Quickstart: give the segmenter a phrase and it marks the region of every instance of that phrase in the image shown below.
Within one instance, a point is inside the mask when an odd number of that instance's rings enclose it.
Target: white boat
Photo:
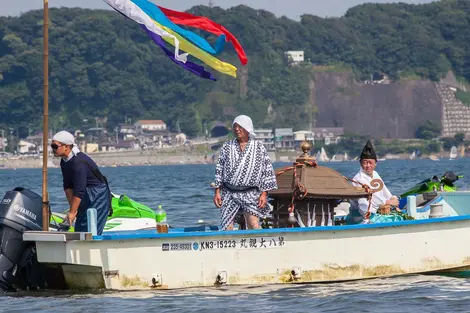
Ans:
[[[167,289],[221,285],[332,282],[411,274],[468,275],[470,268],[470,193],[466,192],[438,193],[435,199],[423,206],[417,208],[416,220],[379,224],[250,230],[220,232],[217,227],[208,227],[173,229],[167,234],[160,234],[153,230],[138,232],[113,232],[100,236],[90,236],[92,234],[28,232],[24,234],[24,240],[35,242],[39,262],[56,268],[68,288],[146,289],[159,288]],[[443,217],[429,218],[432,204],[443,204]],[[452,207],[458,203],[459,207]]]
[[[457,147],[456,146],[452,146],[451,151],[450,149],[449,160],[453,160],[457,159],[458,155]]]
[[[318,151],[315,156],[315,158],[318,162],[320,160],[321,156],[321,151]]]
[[[48,270],[48,286],[60,286],[67,289],[100,288],[125,290],[130,289],[174,289],[223,285],[272,284],[333,282],[416,274],[470,275],[470,192],[432,193],[421,197],[418,203],[414,197],[407,198],[408,214],[415,219],[396,222],[374,224],[342,225],[343,216],[335,217],[335,213],[346,212],[347,208],[337,208],[339,199],[363,197],[382,188],[381,181],[371,182],[372,190],[352,187],[345,178],[331,168],[304,164],[279,170],[278,189],[270,193],[273,207],[271,228],[248,230],[220,231],[217,225],[170,229],[169,233],[159,233],[154,229],[138,231],[107,232],[103,234],[30,231],[24,233],[23,240],[34,244],[37,252],[37,261]],[[297,178],[304,187],[307,195],[296,202],[293,216],[288,214],[287,208],[292,198],[292,184]],[[303,163],[304,158],[296,159],[296,164]]]
[[[330,159],[327,154],[324,148],[322,147],[320,151],[317,154],[316,160],[319,162],[329,162],[330,160]]]
[[[94,218],[90,218],[90,233],[53,232],[41,231],[41,225],[48,225],[47,209],[47,193],[43,191],[43,197],[32,194],[20,199],[4,197],[0,203],[0,230],[2,238],[0,288],[5,289],[23,274],[25,279],[32,280],[35,272],[22,271],[33,263],[43,270],[43,278],[49,288],[166,289],[221,285],[286,283],[331,282],[414,274],[464,274],[470,272],[470,193],[437,194],[433,204],[425,204],[409,212],[418,219],[403,222],[341,226],[327,226],[334,217],[330,216],[339,197],[344,198],[344,193],[338,192],[336,186],[347,184],[342,176],[334,175],[332,170],[321,170],[322,175],[311,176],[305,165],[293,166],[287,173],[297,172],[286,186],[291,186],[294,178],[307,187],[304,198],[297,202],[296,212],[306,205],[311,224],[309,200],[320,199],[327,204],[326,210],[313,207],[313,226],[288,228],[284,227],[257,230],[219,231],[218,227],[205,226],[192,228],[170,229],[169,233],[158,233],[154,230],[111,232],[94,236],[93,224]],[[364,196],[366,189],[347,188],[352,196]],[[329,187],[332,193],[328,198],[317,191]],[[277,212],[285,211],[286,207],[276,206]],[[44,54],[46,69],[48,56],[46,48]],[[30,255],[37,255],[38,265],[34,261]],[[47,34],[47,19],[43,19]],[[44,121],[48,113],[45,105]],[[47,217],[42,221],[40,212]],[[47,135],[47,123],[43,124]],[[43,168],[47,174],[47,163]],[[48,148],[44,142],[44,152]]]
[[[335,153],[335,156],[334,154],[330,160],[330,162],[341,162],[343,161],[341,157],[337,157]]]

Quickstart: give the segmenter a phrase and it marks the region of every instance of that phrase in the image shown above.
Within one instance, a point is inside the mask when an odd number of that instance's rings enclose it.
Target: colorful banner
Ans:
[[[224,46],[225,41],[231,41],[242,63],[247,65],[247,59],[242,47],[234,36],[221,25],[215,23],[207,18],[196,16],[159,7],[147,0],[103,0],[114,9],[128,18],[138,23],[146,31],[149,36],[164,52],[173,62],[193,73],[201,77],[212,80],[216,80],[204,67],[186,60],[189,54],[197,58],[214,69],[224,74],[236,77],[237,68],[233,65],[222,61],[210,54],[216,54],[222,51]],[[208,31],[219,36],[214,48],[204,39],[193,32],[181,28],[176,24],[190,26]],[[174,53],[166,47],[165,42],[174,46]],[[181,53],[180,50],[186,51],[188,53]]]

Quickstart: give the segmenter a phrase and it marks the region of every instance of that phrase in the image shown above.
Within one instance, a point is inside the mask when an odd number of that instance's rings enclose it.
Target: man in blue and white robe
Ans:
[[[216,206],[221,208],[221,226],[223,230],[228,230],[233,229],[233,224],[236,217],[243,214],[246,220],[249,229],[259,228],[259,219],[267,216],[270,212],[270,208],[267,202],[267,196],[268,192],[277,188],[277,183],[275,173],[270,159],[265,148],[262,144],[254,139],[253,125],[249,117],[242,115],[234,120],[233,125],[236,138],[227,142],[222,146],[216,166],[215,179],[215,190],[214,202]]]

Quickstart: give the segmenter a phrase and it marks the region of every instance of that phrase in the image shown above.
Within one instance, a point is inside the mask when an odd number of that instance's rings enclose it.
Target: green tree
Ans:
[[[441,139],[442,145],[445,150],[449,150],[453,147],[451,146],[457,146],[458,144],[455,138],[450,137],[446,137]]]
[[[441,132],[441,125],[436,122],[427,120],[424,124],[418,127],[416,131],[416,138],[425,139],[432,139],[440,136]]]
[[[431,153],[436,153],[440,152],[441,148],[441,143],[436,141],[429,143],[427,146],[427,150]]]
[[[463,133],[459,133],[455,134],[454,138],[457,144],[458,145],[462,144],[464,142],[465,138],[465,134]]]
[[[249,58],[248,66],[242,70],[236,55],[230,47],[217,57],[238,67],[238,79],[214,72],[217,82],[203,80],[177,66],[166,57],[137,24],[112,11],[71,8],[50,9],[49,58],[50,71],[49,104],[51,118],[61,118],[61,124],[77,128],[85,120],[92,120],[96,117],[107,117],[109,130],[128,119],[152,118],[163,119],[173,131],[178,120],[182,130],[194,135],[201,134],[203,122],[232,120],[234,114],[241,112],[251,114],[257,126],[307,128],[315,116],[309,90],[313,79],[311,63],[342,70],[347,67],[359,79],[367,79],[375,73],[385,74],[394,79],[417,77],[437,81],[451,69],[459,78],[470,80],[470,2],[466,0],[449,0],[420,5],[367,3],[352,8],[341,18],[323,18],[304,14],[298,22],[284,17],[278,18],[269,12],[239,5],[226,11],[218,7],[196,6],[189,10],[194,14],[208,16],[229,29],[241,42]],[[12,127],[21,122],[36,130],[40,130],[43,92],[42,69],[42,10],[34,10],[17,17],[0,17],[0,111],[0,122]],[[417,138],[435,138],[441,134],[437,123],[429,121],[416,129]],[[304,50],[307,63],[291,65],[284,53],[289,50]],[[196,31],[212,42],[217,38],[201,31]],[[268,108],[272,108],[272,114],[267,114]]]

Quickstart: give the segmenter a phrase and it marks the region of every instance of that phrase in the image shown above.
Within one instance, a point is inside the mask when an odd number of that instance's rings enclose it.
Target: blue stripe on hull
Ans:
[[[107,232],[102,235],[93,237],[94,240],[122,240],[145,239],[157,239],[162,238],[166,239],[186,237],[214,237],[262,235],[268,235],[275,236],[288,233],[305,233],[327,231],[337,231],[358,230],[382,228],[397,227],[403,227],[419,225],[425,225],[446,223],[460,221],[470,221],[470,215],[458,216],[419,220],[409,220],[397,222],[372,224],[347,225],[341,226],[308,227],[302,228],[281,228],[269,229],[247,230],[219,231],[217,226],[212,226],[209,231],[205,231],[205,227],[198,227],[170,229],[169,233],[165,234],[156,232],[156,230],[128,231],[114,232]]]

